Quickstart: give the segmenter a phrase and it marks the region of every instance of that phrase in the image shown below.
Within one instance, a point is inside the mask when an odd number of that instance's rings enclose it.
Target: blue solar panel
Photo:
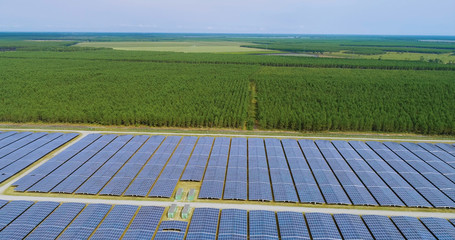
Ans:
[[[209,239],[216,239],[216,235],[217,231],[219,215],[219,209],[207,208],[195,208],[192,215],[191,222],[189,226],[187,234],[186,239],[190,240],[192,239],[196,240]]]
[[[447,192],[453,188],[455,191],[455,185],[449,181],[443,181],[442,175],[436,171],[426,162],[419,158],[401,145],[397,143],[388,142],[383,144],[386,146],[398,156],[415,169],[400,173],[407,181],[435,207],[455,207],[454,202],[441,192],[441,190]],[[420,147],[411,144],[409,147],[414,149]],[[423,152],[423,149],[418,152]],[[439,189],[435,188],[439,186]]]
[[[248,180],[249,197],[248,195],[249,200],[266,201],[273,201],[272,193],[269,175],[269,171],[266,156],[264,144],[262,139],[254,138],[250,138],[248,141],[248,172],[249,182]]]
[[[246,210],[232,209],[224,209],[221,213],[218,234],[218,240],[242,239],[246,240],[248,236],[248,229],[247,214],[248,214]]]
[[[446,152],[452,155],[453,156],[455,156],[455,147],[452,145],[444,143],[436,143],[435,145]]]
[[[51,190],[51,192],[67,192],[71,193],[75,191],[106,162],[120,150],[132,137],[131,135],[121,135],[116,138],[103,149],[90,159],[83,161],[82,165],[75,171],[66,179],[61,183]]]
[[[120,239],[125,230],[135,213],[138,207],[130,205],[117,205],[113,207],[113,208],[105,218],[103,222],[99,226],[90,239],[101,239],[99,240],[108,239]]]
[[[270,211],[257,210],[249,211],[249,235],[251,240],[258,239],[258,240],[271,239],[279,239],[278,235],[277,224],[276,220],[275,213]]]
[[[455,239],[455,228],[450,222],[445,219],[439,218],[435,218],[428,217],[424,218],[420,218],[420,221],[432,232],[434,236],[441,240],[444,239],[444,240]]]
[[[24,191],[49,174],[59,167],[64,163],[69,160],[92,143],[102,135],[99,134],[90,134],[75,143],[70,146],[61,153],[49,160],[39,167],[24,177],[15,182],[13,185],[17,185],[14,191]]]
[[[147,196],[147,195],[155,182],[164,166],[171,156],[175,148],[181,139],[181,137],[173,136],[168,136],[163,142],[143,168],[139,173],[131,184],[125,192],[124,196]]]
[[[192,155],[181,178],[182,181],[202,181],[203,176],[212,147],[213,141],[214,143],[214,138],[210,137],[201,137],[198,141],[197,145],[196,145]]]
[[[404,236],[408,239],[435,239],[433,236],[418,219],[413,217],[399,216],[395,216],[391,217],[392,220]]]
[[[248,196],[247,195],[247,176],[248,172],[247,165],[247,142],[246,138],[233,138],[231,144],[230,152],[229,156],[228,167],[226,176],[223,199],[229,199],[246,200]]]
[[[299,202],[293,182],[293,181],[283,150],[280,140],[276,139],[265,139],[265,142],[267,154],[267,159],[269,167],[272,184],[272,188],[274,196],[274,200],[278,202]]]
[[[47,218],[29,235],[28,234],[27,239],[56,239],[60,234],[71,222],[80,212],[85,206],[85,204],[79,203],[64,203],[59,207]]]
[[[8,179],[15,174],[29,166],[60,146],[77,136],[77,134],[68,134],[54,133],[50,134],[44,133],[37,133],[31,135],[24,138],[24,141],[32,141],[21,147],[19,146],[13,146],[14,144],[9,145],[1,150],[7,149],[11,147],[17,147],[14,151],[0,159],[0,183]],[[33,136],[33,140],[29,139]]]
[[[230,138],[216,138],[212,148],[209,161],[205,172],[204,177],[198,197],[199,198],[221,199],[223,192],[225,177],[230,145]]]
[[[332,217],[330,214],[320,213],[306,213],[305,215],[308,225],[310,231],[313,239],[339,239],[341,240],[342,238]]]
[[[277,217],[279,226],[280,234],[282,240],[303,239],[310,239],[309,233],[307,227],[306,222],[302,213],[292,212],[278,212]]]
[[[0,140],[2,140],[11,136],[15,134],[17,134],[17,132],[13,131],[10,131],[6,132],[2,132],[0,135]]]
[[[356,141],[350,142],[350,143],[359,153],[365,160],[382,178],[392,189],[404,202],[407,206],[422,207],[429,207],[430,205],[427,201],[408,184],[397,172],[393,169],[376,153],[365,143]],[[369,142],[367,143],[375,149],[383,150],[387,148],[379,143],[373,142]],[[390,153],[386,156],[393,156]],[[406,189],[405,193],[402,189]],[[389,160],[388,158],[385,159]]]
[[[3,206],[0,210],[0,231],[2,230],[15,219],[19,216],[31,206],[32,206],[33,202],[29,201],[11,201],[13,202],[9,202],[6,206]]]
[[[140,209],[122,239],[127,240],[150,240],[155,232],[162,215],[164,211],[163,207],[144,206],[140,208]]]
[[[32,132],[21,132],[16,134],[15,134],[1,140],[0,141],[0,149],[1,149],[15,142],[32,134]]]
[[[78,189],[75,193],[88,194],[97,194],[106,184],[134,154],[144,143],[148,138],[148,136],[137,136],[132,139],[119,151],[109,159]]]
[[[89,204],[77,217],[68,227],[62,234],[58,239],[69,239],[67,240],[76,239],[88,239],[89,237],[103,219],[108,212],[111,208],[111,205],[101,204]]]
[[[364,215],[362,217],[365,223],[376,240],[399,240],[404,239],[404,238],[396,227],[392,222],[387,216],[369,215]]]
[[[86,161],[93,156],[100,150],[112,141],[116,137],[113,135],[104,135],[98,139],[92,144],[79,153],[69,160],[64,163],[56,169],[51,173],[43,178],[38,182],[28,189],[26,191],[39,192],[49,192],[60,183],[63,181]],[[67,192],[64,186],[72,183],[71,181],[67,181],[55,190],[58,192]]]
[[[312,140],[300,140],[298,141],[305,156],[314,174],[316,180],[320,187],[320,189],[327,203],[334,204],[351,204],[351,202],[332,171],[315,144]]]
[[[11,239],[9,240],[18,239],[23,239],[39,224],[56,208],[58,207],[59,203],[53,202],[48,202],[42,201],[44,202],[38,202],[32,206],[27,210],[0,232],[0,239]]]
[[[361,216],[349,214],[334,214],[333,216],[344,239],[347,240],[362,239],[364,240],[369,239],[373,239],[367,228],[360,217]]]
[[[165,197],[170,198],[178,182],[186,164],[192,152],[197,139],[196,137],[184,137],[177,148],[161,174],[159,178],[156,182],[148,196],[157,197]]]

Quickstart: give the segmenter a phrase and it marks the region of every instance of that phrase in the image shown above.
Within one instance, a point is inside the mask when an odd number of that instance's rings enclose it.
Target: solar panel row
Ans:
[[[78,134],[72,133],[67,134],[57,133],[39,133],[23,132],[19,133],[15,132],[6,132],[0,134],[0,184],[29,166],[64,144],[78,136]]]
[[[455,219],[448,220],[440,218],[427,217],[418,219],[413,217],[401,216],[390,217],[374,215],[330,214],[322,213],[275,212],[260,210],[250,210],[228,209],[222,210],[211,208],[195,208],[190,223],[185,221],[167,220],[160,221],[164,211],[164,207],[122,205],[118,205],[70,203],[17,201],[6,202],[2,201],[0,209],[0,239],[121,239],[151,239],[155,235],[155,239],[220,239],[351,239],[455,239]]]
[[[170,198],[179,181],[203,181],[198,198],[314,203],[425,207],[455,208],[455,147],[448,144],[381,143],[377,142],[308,140],[244,138],[181,137],[113,135],[90,134],[16,183],[16,191],[45,192],[158,197]],[[73,137],[71,135],[22,133],[12,134],[0,133],[0,156],[11,157],[21,151],[14,151],[15,147],[29,148],[35,152],[60,139]],[[21,157],[17,164],[24,163]]]

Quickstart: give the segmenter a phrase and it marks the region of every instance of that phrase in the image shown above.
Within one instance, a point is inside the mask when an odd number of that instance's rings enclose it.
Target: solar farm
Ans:
[[[186,186],[194,187],[198,199],[274,202],[378,206],[389,206],[435,208],[455,208],[455,147],[448,144],[343,141],[279,139],[177,136],[115,135],[90,134],[68,148],[13,184],[16,192],[39,193],[60,193],[85,195],[142,197],[155,198],[174,198],[178,189],[189,190]]]
[[[324,140],[279,138],[154,135],[55,133],[7,131],[0,133],[0,177],[9,190],[0,198],[0,217],[0,239],[276,239],[455,239],[455,215],[414,217],[405,212],[406,208],[446,211],[450,214],[455,206],[455,146],[448,143],[430,143]],[[374,207],[400,210],[392,215],[370,213],[367,209],[360,213],[328,213],[317,207],[303,213],[299,208],[311,206]],[[85,197],[94,197],[107,202],[97,202]],[[136,200],[150,201],[150,204],[138,204]],[[202,204],[218,204],[223,207],[204,206]],[[275,210],[280,206],[287,206],[287,210]]]

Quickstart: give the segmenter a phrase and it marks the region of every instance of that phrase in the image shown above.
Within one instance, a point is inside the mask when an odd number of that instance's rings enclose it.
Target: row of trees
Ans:
[[[0,75],[0,121],[27,122],[48,122],[89,123],[111,125],[133,125],[140,124],[156,126],[197,127],[201,126],[242,128],[246,121],[249,98],[248,93],[248,76],[258,67],[254,66],[228,65],[230,66],[191,64],[137,63],[129,62],[47,59],[0,59],[1,70]]]
[[[326,130],[359,131],[408,132],[414,132],[428,134],[455,134],[455,73],[438,71],[391,71],[340,69],[303,69],[281,68],[264,68],[261,72],[254,76],[258,91],[258,115],[259,123],[262,128],[317,131]]]

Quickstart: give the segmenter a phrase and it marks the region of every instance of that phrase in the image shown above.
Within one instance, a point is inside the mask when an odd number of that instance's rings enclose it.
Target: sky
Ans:
[[[156,0],[0,0],[0,31],[7,32],[135,32],[198,33],[263,33],[286,34],[353,34],[408,35],[455,35],[455,0],[289,0]]]

